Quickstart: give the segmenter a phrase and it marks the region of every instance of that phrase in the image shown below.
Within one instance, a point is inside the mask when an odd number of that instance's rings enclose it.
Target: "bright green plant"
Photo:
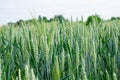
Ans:
[[[120,22],[119,24],[116,20],[110,24],[103,22],[100,23],[102,24],[98,24],[97,21],[94,21],[93,24],[89,25],[89,27],[82,23],[77,21],[77,22],[70,21],[60,23],[56,21],[55,20],[48,23],[44,21],[40,21],[40,22],[34,19],[30,24],[22,23],[19,28],[17,24],[15,28],[13,25],[5,25],[7,26],[1,28],[0,31],[0,80],[17,80],[15,79],[24,80],[119,80],[120,78],[120,74],[119,76],[120,70]]]

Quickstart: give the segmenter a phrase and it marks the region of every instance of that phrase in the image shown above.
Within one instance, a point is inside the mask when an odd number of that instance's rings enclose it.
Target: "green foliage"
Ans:
[[[60,23],[62,23],[67,21],[69,20],[65,19],[63,15],[55,15],[54,17],[49,19],[45,16],[39,16],[37,20],[37,22],[44,22],[48,23],[56,21]],[[30,19],[25,21],[24,20],[20,20],[15,23],[9,22],[8,25],[12,25],[15,24],[19,26],[22,26],[24,24],[30,24],[34,22],[34,19]]]
[[[20,20],[16,22],[16,24],[21,26],[24,22],[24,20]]]
[[[0,80],[120,80],[120,28],[120,24],[119,22],[115,22],[110,24],[107,24],[101,21],[101,25],[97,24],[99,22],[95,21],[94,24],[89,25],[92,27],[88,27],[84,24],[81,24],[79,21],[75,22],[70,22],[62,21],[62,24],[58,21],[55,20],[51,22],[46,22],[42,20],[40,23],[37,19],[33,19],[30,23],[25,23],[20,26],[22,27],[15,27],[12,25],[7,25],[4,27],[0,28]]]
[[[120,20],[120,17],[111,17],[112,22],[114,20]]]
[[[88,17],[87,20],[86,25],[94,24],[95,23],[99,24],[102,20],[100,16],[98,15],[92,15]]]
[[[66,20],[65,19],[63,16],[64,15],[55,15],[54,20],[59,21],[57,22],[61,23]]]

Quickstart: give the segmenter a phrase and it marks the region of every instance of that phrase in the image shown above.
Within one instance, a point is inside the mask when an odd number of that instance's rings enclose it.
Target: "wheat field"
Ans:
[[[20,26],[15,27],[12,25],[5,25],[7,26],[1,28],[0,31],[0,80],[120,80],[120,28],[120,24],[116,21],[110,24],[103,22],[99,24],[95,23],[87,26],[85,24],[78,21],[74,22],[74,21],[60,23],[56,21],[51,22],[47,23],[43,21],[39,23],[36,19],[33,23],[29,24],[24,24],[24,23]]]

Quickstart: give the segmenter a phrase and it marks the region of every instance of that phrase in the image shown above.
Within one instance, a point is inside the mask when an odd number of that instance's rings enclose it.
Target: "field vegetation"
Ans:
[[[41,20],[33,19],[28,22],[21,21],[21,22],[14,24],[10,23],[1,28],[0,29],[0,80],[120,80],[120,24],[118,20],[114,20],[110,22],[104,21],[101,19],[98,23],[97,19],[92,20],[92,23],[89,22],[89,25],[87,22],[79,21],[72,21],[60,19],[56,18],[57,19],[52,19],[48,22],[43,19],[39,18]]]

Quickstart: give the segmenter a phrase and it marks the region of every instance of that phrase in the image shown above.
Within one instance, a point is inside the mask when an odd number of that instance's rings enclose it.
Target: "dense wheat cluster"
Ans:
[[[60,23],[55,21],[48,23],[47,23],[43,21],[40,22],[36,21],[32,22],[34,23],[28,24],[24,24],[24,23],[20,26],[13,26],[11,25],[3,27],[0,30],[0,80],[120,80],[120,24],[116,21],[110,24],[108,23],[103,22],[99,24],[95,23],[91,25],[86,26],[84,23],[70,21],[72,22],[64,22]]]

